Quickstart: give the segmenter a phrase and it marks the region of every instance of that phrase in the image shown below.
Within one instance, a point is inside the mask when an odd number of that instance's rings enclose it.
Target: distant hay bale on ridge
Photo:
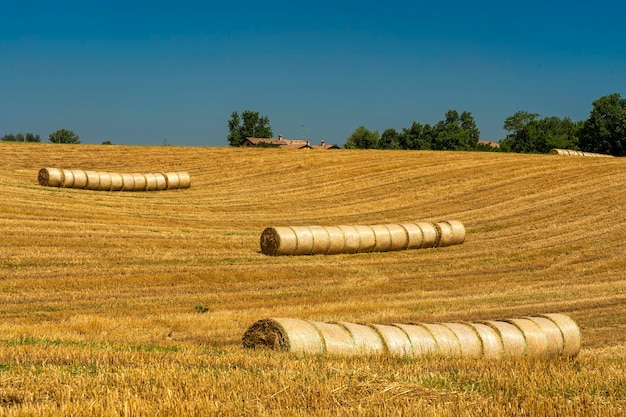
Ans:
[[[266,228],[261,234],[260,243],[262,253],[272,256],[289,255],[344,254],[371,252],[381,252],[423,248],[442,247],[461,244],[465,241],[466,231],[464,226],[460,221],[450,220],[433,223],[426,222],[376,225],[367,226],[361,225],[319,226],[286,226]]]
[[[137,173],[114,173],[94,171],[88,171],[73,169],[41,168],[38,174],[38,183],[43,186],[94,190],[99,191],[153,191],[188,188],[192,185],[188,172],[174,172],[141,174]]]
[[[554,148],[556,149],[551,149],[549,153],[550,155],[569,156],[595,157],[613,157],[612,155],[586,152],[573,150],[564,149],[560,149]]]
[[[276,350],[304,354],[360,355],[383,354],[406,357],[417,357],[432,356],[493,359],[522,357],[539,358],[576,357],[581,347],[580,329],[572,319],[565,314],[553,313],[523,318],[479,322],[391,324],[387,325],[346,323],[347,322],[327,323],[289,318],[275,318],[259,320],[251,325],[242,336],[243,348]]]

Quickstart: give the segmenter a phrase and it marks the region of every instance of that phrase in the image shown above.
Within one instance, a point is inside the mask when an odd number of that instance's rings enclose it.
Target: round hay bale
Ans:
[[[177,188],[190,188],[191,184],[191,179],[190,175],[186,172],[178,172],[176,173],[179,179],[179,187]]]
[[[435,224],[439,237],[436,246],[439,247],[445,247],[449,246],[453,244],[454,236],[454,232],[452,226],[447,222],[437,222]]]
[[[466,230],[464,225],[460,221],[454,220],[448,220],[443,222],[448,224],[452,230],[452,237],[449,243],[451,245],[459,245],[464,243],[466,236]]]
[[[119,174],[122,178],[122,186],[121,191],[134,191],[135,189],[135,178],[133,174],[125,173]]]
[[[157,180],[156,175],[151,173],[146,173],[148,174],[144,174],[144,176],[146,180],[146,185],[145,190],[148,191],[154,191],[158,190],[158,184]]]
[[[557,324],[545,317],[527,317],[527,319],[537,324],[545,336],[547,341],[547,356],[552,357],[557,357],[562,355],[564,344],[564,340],[560,329]]]
[[[72,170],[68,169],[63,169],[63,173],[64,177],[63,187],[68,188],[73,188],[74,184],[74,175]]]
[[[476,331],[472,327],[462,323],[441,323],[451,329],[455,334],[459,341],[461,349],[461,356],[466,357],[476,358],[482,356],[482,343]]]
[[[500,337],[496,330],[482,323],[467,323],[467,325],[472,327],[476,332],[480,339],[482,347],[482,356],[487,359],[498,359],[502,357],[503,347]]]
[[[539,315],[554,322],[559,328],[563,338],[563,348],[562,355],[569,357],[575,357],[579,352],[581,348],[581,333],[577,324],[568,316],[564,314],[554,313],[546,314]]]
[[[297,237],[294,231],[289,227],[268,227],[261,234],[260,241],[260,245],[262,253],[269,256],[292,255],[297,247]]]
[[[178,174],[175,172],[168,172],[163,174],[166,180],[166,185],[167,189],[176,189],[180,188],[180,180]]]
[[[344,238],[344,248],[342,253],[350,254],[358,252],[361,244],[360,239],[360,235],[358,231],[354,226],[346,225],[341,225],[337,227],[343,232]]]
[[[435,247],[438,243],[439,238],[439,234],[437,229],[433,223],[423,222],[419,222],[415,224],[422,230],[423,241],[420,248],[430,248]]]
[[[330,246],[330,238],[325,228],[321,226],[308,226],[313,240],[311,253],[312,255],[319,254],[326,254]]]
[[[368,252],[372,252],[376,246],[376,235],[370,226],[362,225],[355,225],[354,228],[359,236],[359,246],[358,253]]]
[[[145,191],[147,183],[146,178],[143,174],[138,173],[134,173],[132,174],[133,178],[133,182],[134,186],[132,191]]]
[[[404,223],[400,225],[406,230],[407,236],[407,245],[406,249],[417,249],[421,248],[424,240],[423,230],[418,225],[411,223]]]
[[[546,337],[539,326],[530,320],[521,318],[516,318],[504,320],[516,326],[523,333],[526,343],[525,355],[529,357],[542,357],[547,356],[548,348],[548,342]]]
[[[355,355],[355,345],[351,333],[342,326],[334,323],[328,323],[312,321],[310,323],[314,325],[322,336],[324,340],[325,347],[325,351],[327,354],[348,355]]]
[[[103,191],[110,191],[111,189],[112,183],[110,174],[107,172],[98,172],[99,180],[98,189],[96,190]]]
[[[374,225],[370,226],[374,233],[375,237],[375,242],[373,250],[375,252],[385,252],[390,250],[391,246],[391,235],[389,229],[384,225]]]
[[[161,173],[155,173],[154,175],[156,179],[157,184],[156,186],[156,190],[165,190],[168,188],[167,184],[167,180],[165,176]]]
[[[328,249],[326,253],[329,254],[337,254],[344,253],[345,247],[345,236],[343,231],[340,227],[336,226],[327,226],[325,228],[328,234],[330,240]]]
[[[430,332],[421,326],[406,324],[393,324],[404,331],[409,339],[412,347],[412,352],[414,356],[428,356],[437,354],[438,348],[437,343]]]
[[[445,357],[462,357],[462,349],[458,338],[454,332],[448,327],[438,323],[420,323],[417,325],[424,327],[433,337],[437,344],[438,354]]]
[[[247,348],[265,348],[299,353],[324,354],[324,343],[321,334],[314,325],[309,322],[304,320],[285,318],[273,318],[269,319],[260,320],[251,325],[244,334],[242,340],[243,346]]]
[[[56,187],[62,187],[64,183],[64,173],[62,169],[52,168],[41,168],[38,173],[38,180],[39,184],[43,186]]]
[[[291,226],[292,229],[296,235],[297,243],[296,247],[292,255],[311,255],[313,248],[313,235],[311,231],[308,227],[304,226]]]
[[[87,186],[88,180],[86,172],[82,170],[71,170],[74,178],[74,183],[72,188],[84,189]]]
[[[395,326],[375,324],[369,325],[378,332],[386,347],[386,352],[393,355],[402,356],[412,356],[413,354],[411,342],[406,334],[402,329]]]
[[[519,357],[523,356],[526,350],[526,341],[523,334],[520,329],[513,325],[504,321],[487,321],[483,323],[492,328],[497,332],[502,344],[502,357]]]
[[[87,178],[87,182],[85,188],[85,189],[94,190],[99,190],[100,184],[100,176],[98,172],[94,171],[84,171]]]
[[[398,224],[388,224],[384,226],[386,226],[389,232],[391,240],[389,251],[395,251],[406,250],[408,246],[409,240],[408,233],[406,229],[402,225]]]
[[[120,191],[123,189],[124,185],[124,181],[122,175],[118,173],[109,173],[111,182],[110,190],[113,191]]]
[[[558,149],[551,149],[549,152],[550,155],[560,155],[560,150]]]
[[[376,330],[368,326],[359,324],[344,322],[336,323],[343,327],[351,334],[354,346],[354,352],[358,355],[381,354],[385,352],[386,347],[379,334]]]

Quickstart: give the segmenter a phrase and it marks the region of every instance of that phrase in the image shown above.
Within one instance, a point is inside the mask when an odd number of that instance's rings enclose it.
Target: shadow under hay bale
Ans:
[[[491,359],[521,357],[548,358],[576,356],[580,349],[580,329],[568,316],[561,314],[546,314],[541,316],[488,321],[480,323],[450,323],[384,324],[328,323],[297,319],[279,318],[259,320],[250,326],[243,336],[242,343],[245,348],[263,348],[297,353],[351,355],[385,354],[404,357],[419,357],[430,355],[449,357],[483,358]]]
[[[290,226],[268,227],[261,233],[260,244],[262,253],[271,256],[348,254],[368,252],[381,252],[460,245],[465,241],[466,229],[460,221],[451,220],[437,223],[429,223],[423,222],[410,224],[360,225],[319,226]]]
[[[157,191],[171,189],[189,188],[191,183],[190,175],[186,172],[160,173],[149,173],[145,174],[133,173],[116,173],[50,168],[42,168],[38,173],[38,183],[43,186],[84,189],[99,191]]]

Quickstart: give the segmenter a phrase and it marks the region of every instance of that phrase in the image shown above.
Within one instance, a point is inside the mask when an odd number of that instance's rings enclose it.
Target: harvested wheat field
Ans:
[[[336,151],[0,143],[0,415],[74,416],[165,415],[458,416],[618,416],[626,414],[626,158],[557,158],[545,155],[452,152],[340,150]],[[581,347],[577,356],[559,358],[366,355],[312,355],[242,347],[242,334],[260,318],[287,317],[321,323],[491,323],[510,318],[539,317],[546,313],[565,314],[580,327]],[[310,256],[266,256],[259,249],[259,234],[268,227],[401,224],[447,220],[461,221],[467,231],[463,244],[414,250]],[[37,175],[42,166],[110,172],[188,172],[194,183],[190,188],[151,193],[114,192],[40,186]]]

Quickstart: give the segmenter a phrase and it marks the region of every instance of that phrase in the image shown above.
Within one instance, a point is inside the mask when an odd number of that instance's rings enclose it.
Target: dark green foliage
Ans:
[[[427,150],[433,149],[440,150],[475,150],[479,141],[480,133],[470,112],[465,111],[461,115],[455,110],[449,110],[446,114],[446,119],[437,123],[434,127],[428,124],[422,124],[414,121],[409,128],[403,128],[400,133],[393,129],[386,129],[380,138],[377,131],[372,132],[362,126],[356,129],[348,139],[344,147],[365,149],[369,148],[390,149]]]
[[[378,147],[381,149],[401,149],[400,144],[400,139],[401,135],[393,128],[389,128],[384,131],[378,142]]]
[[[608,154],[616,156],[622,156],[626,155],[626,99],[621,98],[620,94],[616,93],[601,97],[593,102],[593,108],[590,113],[589,117],[584,123],[580,132],[580,147],[583,151]]]
[[[539,114],[523,111],[519,111],[505,120],[503,127],[508,133],[505,139],[501,141],[502,150],[521,153],[547,153],[554,148],[578,150],[578,133],[581,126],[581,122],[573,122],[568,116],[562,119],[555,116],[543,118],[539,118]]]
[[[244,110],[240,116],[237,111],[233,111],[230,119],[228,122],[229,133],[227,139],[231,146],[240,146],[246,138],[250,137],[263,138],[273,138],[273,133],[270,124],[269,118],[266,116],[260,117],[258,112],[248,110]]]
[[[400,140],[400,149],[421,150],[427,150],[432,149],[433,135],[433,129],[429,124],[423,125],[414,121],[410,128],[403,128]]]
[[[70,130],[66,129],[59,129],[49,135],[49,141],[53,143],[77,144],[81,143],[80,142],[80,138],[77,134]]]
[[[29,132],[30,133],[7,134],[0,138],[1,141],[10,142],[40,142],[40,136]]]
[[[349,136],[343,148],[350,149],[374,149],[378,148],[379,135],[378,131],[371,131],[364,126],[360,126]]]

